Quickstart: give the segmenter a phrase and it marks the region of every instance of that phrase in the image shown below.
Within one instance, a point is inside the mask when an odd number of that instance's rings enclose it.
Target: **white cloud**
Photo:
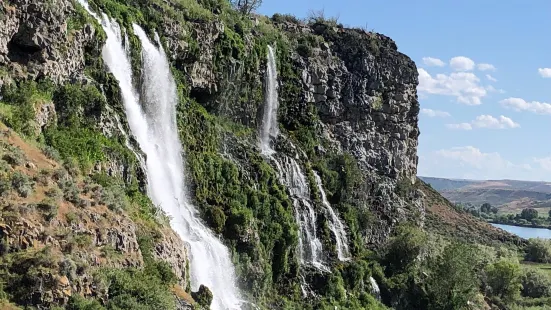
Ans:
[[[539,68],[538,71],[539,74],[544,78],[551,78],[551,68]]]
[[[542,158],[533,158],[533,161],[538,164],[543,169],[547,171],[551,171],[551,157],[546,157]]]
[[[456,124],[446,124],[446,127],[450,129],[463,130],[472,130],[472,127],[470,123],[460,123]]]
[[[450,65],[454,70],[459,71],[470,71],[474,69],[475,63],[474,61],[467,57],[461,56],[456,56],[458,57],[453,57],[450,61]]]
[[[436,110],[428,109],[421,109],[421,113],[430,117],[449,117],[450,115],[448,112]]]
[[[479,169],[490,167],[495,168],[502,168],[512,166],[514,165],[512,163],[502,158],[499,153],[482,153],[479,149],[472,146],[467,146],[463,147],[455,147],[448,149],[443,149],[435,152],[437,156],[457,161],[463,164]]]
[[[473,126],[479,128],[501,129],[514,128],[518,128],[521,126],[515,122],[510,118],[506,117],[502,115],[498,118],[496,118],[490,115],[479,115],[472,123]]]
[[[492,64],[484,63],[478,63],[477,66],[478,70],[483,71],[494,71],[497,69]]]
[[[441,60],[437,58],[429,57],[423,57],[422,59],[424,64],[428,66],[434,66],[441,67],[445,66],[445,63]]]
[[[551,104],[543,102],[531,101],[533,102],[528,102],[521,98],[516,98],[512,97],[499,101],[504,107],[512,109],[516,111],[527,111],[539,114],[551,114]]]
[[[450,129],[465,130],[471,130],[474,128],[501,129],[518,128],[521,126],[510,118],[506,117],[502,115],[497,118],[490,115],[480,115],[474,120],[469,123],[447,124],[446,123],[446,127]]]
[[[486,77],[489,81],[496,82],[497,82],[497,79],[492,76],[493,75],[487,74],[486,73]]]
[[[483,86],[479,84],[480,80],[475,74],[467,72],[454,72],[449,75],[443,74],[438,74],[433,77],[425,70],[418,67],[419,79],[418,93],[445,95],[450,96],[455,96],[458,102],[470,105],[478,105],[482,103],[480,99],[487,95],[487,91]]]
[[[484,152],[473,146],[460,146],[431,152],[424,154],[420,154],[419,171],[419,175],[427,176],[444,177],[469,178],[474,179],[513,179],[540,180],[545,178],[550,172],[543,172],[543,169],[538,170],[534,170],[528,162],[514,163],[504,158],[498,152]]]

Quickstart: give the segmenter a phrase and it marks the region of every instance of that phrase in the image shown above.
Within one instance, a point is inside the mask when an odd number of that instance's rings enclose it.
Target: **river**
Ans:
[[[495,227],[499,228],[525,239],[534,238],[538,238],[551,239],[551,230],[543,228],[538,228],[524,227],[508,225],[500,224],[490,224]]]

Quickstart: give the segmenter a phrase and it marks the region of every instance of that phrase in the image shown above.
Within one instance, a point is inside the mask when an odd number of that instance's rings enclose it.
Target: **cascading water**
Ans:
[[[260,136],[260,146],[262,153],[275,163],[281,180],[289,189],[294,207],[296,221],[300,228],[299,235],[299,252],[302,263],[310,263],[318,268],[324,268],[322,260],[323,251],[321,241],[317,236],[316,227],[316,213],[310,201],[310,193],[308,184],[300,166],[293,158],[283,155],[276,155],[271,146],[271,142],[276,139],[279,134],[277,118],[278,108],[277,77],[277,68],[275,54],[272,47],[268,45],[267,64],[267,71],[266,76],[267,80],[264,112]]]
[[[307,181],[298,163],[292,158],[284,156],[279,160],[275,160],[277,166],[283,183],[289,188],[295,211],[295,216],[300,228],[300,238],[299,242],[301,259],[304,262],[308,262],[319,268],[324,268],[322,260],[323,251],[321,241],[317,236],[316,227],[317,218],[316,213],[310,201],[310,193]]]
[[[270,145],[272,138],[276,138],[279,133],[277,118],[278,108],[277,77],[277,68],[275,54],[272,47],[268,45],[268,55],[267,70],[266,74],[267,78],[266,94],[264,112],[261,131],[260,134],[260,144],[263,154],[269,155],[274,153],[274,152]]]
[[[134,90],[132,83],[132,69],[122,39],[120,28],[116,22],[112,21],[103,13],[101,18],[89,10],[88,4],[83,0],[78,0],[88,11],[99,20],[107,35],[107,40],[102,52],[102,56],[109,69],[119,82],[128,122],[132,133],[136,138],[142,151],[147,155],[146,168],[148,183],[148,194],[153,202],[158,205],[172,218],[171,225],[184,241],[189,242],[191,253],[191,282],[195,291],[201,283],[207,286],[213,291],[214,298],[211,305],[211,309],[240,309],[241,299],[235,283],[234,269],[227,248],[200,222],[195,208],[187,201],[182,153],[176,123],[176,106],[178,99],[175,83],[170,71],[170,67],[163,49],[152,44],[142,29],[134,24],[134,30],[143,45],[142,56],[144,65],[142,89],[144,110],[140,104],[140,97]]]
[[[348,240],[346,234],[345,228],[343,224],[335,212],[327,199],[325,191],[324,191],[321,179],[317,172],[314,172],[315,178],[322,200],[323,205],[324,205],[329,216],[329,227],[331,231],[334,235],[336,240],[336,244],[338,259],[342,261],[349,259],[349,255]]]

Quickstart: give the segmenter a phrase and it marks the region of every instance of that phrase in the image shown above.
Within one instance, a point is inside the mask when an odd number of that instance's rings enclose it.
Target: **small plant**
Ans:
[[[70,176],[75,177],[79,175],[80,171],[78,164],[78,162],[74,159],[71,158],[66,161],[63,166],[66,169]]]
[[[50,171],[46,169],[41,169],[35,177],[33,178],[35,182],[42,186],[48,186],[50,183]]]
[[[11,177],[11,182],[13,187],[21,197],[27,198],[28,197],[33,193],[34,187],[34,182],[31,181],[28,176],[18,171],[14,172]]]
[[[73,261],[69,258],[65,258],[63,261],[59,262],[59,271],[61,275],[67,276],[68,279],[71,280],[76,278],[76,271],[77,267],[74,261]]]
[[[128,201],[125,193],[123,189],[119,186],[112,186],[102,191],[100,203],[106,205],[110,210],[115,211],[119,211],[127,209]]]
[[[63,193],[63,195],[64,199],[72,203],[76,204],[80,202],[80,196],[78,187],[77,187],[75,182],[71,179],[67,179],[60,182],[58,182],[60,188]]]
[[[381,110],[383,105],[383,101],[381,97],[380,96],[376,96],[373,100],[371,104],[372,108],[375,110]]]
[[[55,187],[49,188],[45,193],[46,196],[54,200],[55,201],[59,201],[63,196],[63,192],[57,186]]]
[[[58,207],[55,201],[54,201],[50,199],[45,199],[37,205],[37,208],[43,213],[44,217],[47,221],[50,221],[57,216],[58,212]]]
[[[77,214],[73,212],[70,212],[65,215],[66,219],[69,224],[74,224],[78,222],[78,216]]]
[[[12,166],[22,166],[26,161],[26,157],[22,150],[20,148],[4,143],[2,143],[2,150],[4,154],[3,153],[2,159]]]
[[[83,209],[90,208],[91,206],[91,201],[88,199],[80,199],[78,203],[78,207],[83,208]]]
[[[48,158],[53,160],[57,162],[62,162],[62,159],[60,154],[56,149],[51,146],[47,145],[46,145],[42,147],[42,151]]]

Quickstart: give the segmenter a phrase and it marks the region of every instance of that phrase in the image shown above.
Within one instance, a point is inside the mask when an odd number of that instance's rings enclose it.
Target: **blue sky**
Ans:
[[[422,109],[419,124],[421,133],[418,151],[420,159],[418,175],[454,178],[493,179],[551,180],[551,66],[551,1],[547,0],[465,0],[457,1],[435,0],[363,0],[317,0],[265,0],[258,12],[270,16],[275,13],[289,13],[305,18],[311,10],[324,10],[326,16],[337,16],[345,26],[365,26],[395,39],[400,51],[408,55],[416,62],[420,76],[418,92]]]

